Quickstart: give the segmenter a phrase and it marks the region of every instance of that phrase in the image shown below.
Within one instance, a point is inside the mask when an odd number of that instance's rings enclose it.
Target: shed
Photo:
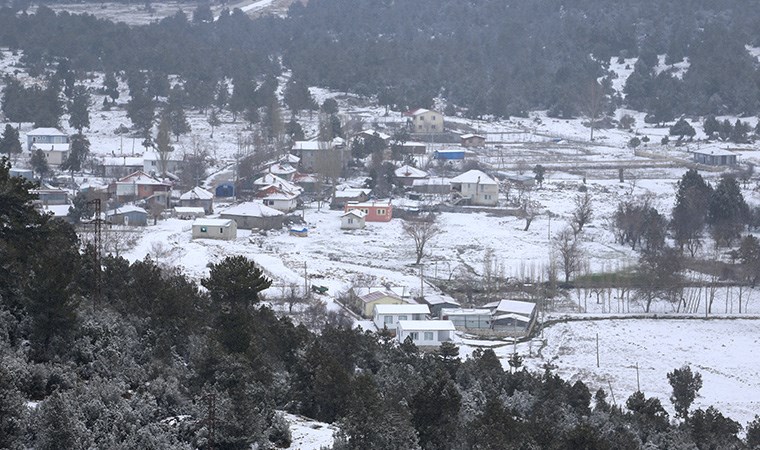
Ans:
[[[390,291],[374,291],[361,296],[354,296],[352,300],[352,305],[356,311],[360,313],[364,317],[372,317],[375,306],[381,304],[395,304],[399,305],[405,303],[401,297]]]
[[[341,226],[340,228],[345,230],[362,229],[364,228],[366,224],[365,220],[366,214],[360,210],[354,209],[346,212],[341,215]]]
[[[235,220],[238,229],[253,229],[266,230],[282,228],[285,215],[280,211],[266,206],[258,202],[246,202],[234,206],[224,211],[220,215],[221,218]]]
[[[441,319],[452,321],[457,329],[469,330],[478,329],[490,329],[491,327],[492,312],[488,309],[473,309],[451,308],[442,308],[440,312]]]
[[[106,220],[113,224],[116,224],[132,226],[143,226],[147,225],[148,217],[147,211],[139,207],[131,205],[126,205],[116,209],[107,211],[106,214]]]
[[[213,193],[196,185],[196,187],[184,193],[180,197],[180,206],[185,207],[199,207],[203,208],[206,214],[213,214],[213,200],[214,196]]]
[[[459,308],[461,304],[453,298],[445,295],[439,294],[425,294],[423,301],[429,306],[432,316],[436,317],[440,317],[441,310],[444,308]]]
[[[427,172],[417,168],[407,165],[405,165],[395,170],[394,175],[396,182],[401,184],[405,186],[412,186],[414,181],[426,178],[428,176]]]
[[[202,238],[209,239],[234,240],[237,236],[237,226],[234,220],[228,219],[197,219],[193,222],[192,229],[192,238],[196,239]]]
[[[439,150],[435,151],[434,155],[435,159],[444,160],[463,160],[465,157],[465,150],[459,150],[453,149],[455,150]]]
[[[217,185],[215,189],[215,196],[219,198],[227,198],[235,196],[235,188],[233,182],[224,182]]]
[[[708,149],[704,150],[695,150],[693,153],[694,162],[700,164],[723,166],[732,166],[737,164],[737,156],[735,153],[728,150],[720,149]]]
[[[200,207],[186,207],[178,206],[173,208],[173,216],[177,218],[186,220],[200,218],[206,215],[204,208]]]
[[[484,136],[473,134],[464,134],[460,136],[461,142],[461,146],[466,147],[484,147],[486,139]]]
[[[454,324],[448,320],[431,320],[427,321],[407,320],[401,320],[397,322],[396,331],[396,337],[399,343],[402,343],[409,337],[415,345],[422,347],[437,347],[444,342],[451,341],[455,330]]]

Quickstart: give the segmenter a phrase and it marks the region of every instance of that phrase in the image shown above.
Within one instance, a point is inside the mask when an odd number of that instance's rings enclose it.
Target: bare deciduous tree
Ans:
[[[581,250],[578,242],[574,230],[570,228],[566,228],[555,237],[555,249],[557,253],[559,265],[564,274],[565,282],[569,282],[570,278],[574,273],[578,272],[581,266]]]
[[[593,203],[590,195],[588,191],[586,191],[576,197],[574,201],[575,207],[572,216],[572,226],[574,234],[576,235],[582,231],[583,227],[593,219]]]
[[[415,248],[416,260],[415,264],[419,265],[422,259],[425,255],[425,249],[428,243],[443,231],[438,224],[436,216],[432,214],[426,216],[415,220],[406,220],[403,225],[403,232],[413,240]]]
[[[525,219],[526,223],[523,231],[528,231],[530,226],[532,222],[538,214],[539,209],[539,205],[531,200],[530,195],[526,195],[521,204],[519,215],[520,217]]]

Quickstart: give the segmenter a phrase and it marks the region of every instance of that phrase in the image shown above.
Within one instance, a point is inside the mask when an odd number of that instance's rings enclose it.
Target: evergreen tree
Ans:
[[[294,117],[291,117],[291,119],[286,125],[285,129],[285,133],[290,137],[291,141],[300,141],[304,140],[305,136],[302,128],[300,124],[296,121]]]
[[[11,374],[5,364],[0,364],[0,448],[14,450],[20,450],[26,448],[24,444],[24,439],[27,416],[26,408],[22,394],[14,384]]]
[[[229,92],[229,86],[225,80],[221,80],[217,87],[215,100],[215,104],[218,108],[223,109],[228,103],[230,97]]]
[[[89,107],[90,99],[90,95],[85,86],[78,85],[73,89],[72,98],[69,104],[69,125],[78,131],[81,136],[83,128],[89,128],[90,124]]]
[[[62,105],[59,99],[59,92],[52,84],[45,89],[40,91],[35,107],[33,115],[34,127],[46,127],[57,128],[62,114]]]
[[[135,129],[140,132],[140,135],[144,137],[150,136],[150,132],[155,118],[155,105],[151,98],[141,90],[133,93],[127,104],[126,111],[128,116],[132,122]]]
[[[704,133],[705,133],[709,139],[714,139],[721,129],[721,124],[717,120],[714,115],[709,115],[704,119],[703,126]]]
[[[187,119],[183,108],[180,107],[172,109],[168,112],[169,118],[170,127],[172,134],[174,134],[177,142],[179,141],[179,137],[190,132],[191,128],[189,123]]]
[[[46,156],[41,149],[37,149],[36,151],[32,153],[30,160],[30,164],[35,173],[43,179],[50,171]]]
[[[103,83],[105,94],[109,97],[114,101],[119,98],[120,94],[118,89],[119,85],[115,75],[113,72],[106,72]]]
[[[695,169],[691,169],[684,174],[677,184],[676,203],[672,213],[671,228],[674,233],[674,239],[681,249],[687,248],[690,252],[692,257],[701,246],[701,238],[703,229],[705,225],[712,189]]]
[[[5,130],[0,138],[0,154],[5,154],[9,157],[22,152],[22,147],[20,142],[18,130],[9,124],[6,124]]]
[[[77,408],[67,396],[59,393],[55,393],[40,405],[40,424],[34,448],[42,450],[75,449],[87,448],[87,431],[84,424],[78,417]]]
[[[288,82],[285,89],[284,100],[287,106],[296,114],[302,110],[317,110],[317,105],[310,93],[306,84],[294,76]]]
[[[744,225],[749,220],[749,208],[744,199],[738,183],[734,177],[730,175],[723,175],[720,180],[711,197],[708,208],[707,222],[711,227],[711,232],[717,244],[730,245],[733,240],[738,237]]]
[[[213,136],[215,128],[221,125],[221,121],[219,117],[215,108],[212,108],[208,118],[207,120],[208,122],[211,127],[211,131],[210,138],[214,139],[213,138]]]
[[[171,144],[170,137],[170,125],[169,118],[163,115],[159,123],[157,136],[156,139],[156,147],[159,157],[159,170],[162,175],[166,175],[168,168],[168,162],[172,151],[174,150]]]
[[[210,272],[209,277],[204,279],[201,283],[209,292],[211,300],[223,310],[246,309],[251,305],[259,302],[259,293],[265,290],[271,286],[271,280],[265,277],[261,269],[252,261],[242,256],[230,256],[218,263],[209,264]]]
[[[438,372],[428,379],[420,392],[411,400],[410,405],[412,413],[412,422],[419,434],[420,445],[424,448],[436,448],[440,449],[449,448],[455,437],[457,426],[457,419],[461,403],[461,396],[453,382],[446,372]]]
[[[84,135],[77,133],[71,137],[70,147],[68,155],[61,166],[61,169],[70,171],[73,178],[73,173],[81,171],[85,161],[89,155],[90,147],[90,142]]]
[[[693,127],[683,118],[680,118],[674,125],[670,127],[669,132],[670,136],[678,136],[678,140],[681,141],[685,137],[692,138],[696,133]]]
[[[692,372],[688,365],[679,369],[675,369],[667,374],[668,381],[673,390],[671,397],[671,401],[673,404],[676,412],[676,416],[687,420],[689,412],[688,411],[702,385],[702,379],[701,374]]]
[[[146,88],[146,94],[156,100],[160,97],[165,97],[169,95],[170,90],[170,86],[168,78],[166,74],[159,71],[151,71],[148,77]]]

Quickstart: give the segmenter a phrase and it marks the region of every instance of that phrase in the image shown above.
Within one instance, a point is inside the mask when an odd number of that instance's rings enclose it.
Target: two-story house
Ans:
[[[54,166],[60,166],[64,161],[68,155],[70,146],[69,136],[55,128],[37,128],[27,133],[27,150],[33,153],[39,149],[43,152],[49,165]]]
[[[444,115],[436,111],[420,108],[418,109],[411,110],[403,114],[408,118],[410,127],[412,133],[440,133],[445,131],[444,126]]]
[[[470,205],[495,206],[498,204],[498,198],[499,188],[498,183],[483,172],[478,170],[470,170],[450,180],[452,198],[466,200]]]

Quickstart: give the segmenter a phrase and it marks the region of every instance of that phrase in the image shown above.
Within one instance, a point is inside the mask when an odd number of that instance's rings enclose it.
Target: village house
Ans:
[[[496,206],[498,203],[498,198],[499,188],[498,183],[483,172],[478,170],[471,170],[451,179],[451,192],[453,201],[463,200],[471,205],[490,206]]]
[[[292,147],[292,151],[300,158],[300,165],[302,169],[308,172],[316,172],[320,167],[320,163],[324,162],[325,158],[334,157],[337,163],[344,169],[351,158],[351,154],[350,150],[346,148],[344,141],[335,139],[331,142],[323,141],[295,141]]]
[[[497,331],[508,332],[512,334],[521,335],[526,334],[530,329],[537,316],[536,303],[513,300],[500,300],[483,306],[492,310],[492,328]]]
[[[104,177],[115,178],[123,177],[134,172],[142,170],[144,166],[144,162],[142,157],[113,156],[102,157],[102,161],[99,165],[100,172]]]
[[[486,138],[484,136],[473,134],[464,134],[460,136],[460,146],[468,148],[475,147],[480,148],[485,147]]]
[[[290,212],[296,209],[298,205],[298,194],[292,193],[275,186],[267,186],[269,187],[262,188],[256,196],[261,199],[264,205],[283,212],[286,213]]]
[[[425,295],[422,301],[429,306],[432,318],[433,317],[441,318],[441,311],[445,308],[459,308],[461,304],[453,298],[442,294],[425,294]]]
[[[368,130],[363,130],[357,133],[356,137],[361,139],[365,139],[373,137],[381,139],[386,145],[390,142],[391,136],[387,134],[378,131],[367,129]]]
[[[408,165],[404,165],[394,171],[394,178],[396,182],[405,186],[412,186],[415,180],[427,178],[428,174],[424,171]]]
[[[264,205],[258,202],[246,202],[234,206],[224,211],[220,214],[220,218],[235,220],[238,229],[256,229],[261,230],[282,229],[284,218],[284,213]]]
[[[171,188],[171,184],[157,179],[149,175],[142,171],[138,171],[116,181],[109,189],[116,197],[116,202],[123,203],[130,201],[145,199],[150,199],[167,207]]]
[[[372,202],[354,203],[347,203],[345,207],[345,212],[355,209],[359,210],[365,214],[365,220],[368,222],[389,222],[392,218],[392,205],[389,200],[388,202],[370,201]]]
[[[41,188],[32,190],[29,192],[32,194],[37,195],[37,203],[38,203],[44,206],[53,205],[65,205],[69,204],[69,198],[68,191],[63,189],[54,187],[44,184]]]
[[[386,328],[394,332],[398,321],[405,320],[428,320],[430,313],[428,306],[423,304],[379,304],[374,306],[373,315],[373,321],[378,329]]]
[[[182,194],[179,200],[179,205],[183,207],[199,207],[203,208],[206,214],[213,214],[213,202],[214,194],[198,186],[197,186],[192,189]]]
[[[126,205],[106,212],[106,221],[112,224],[115,224],[129,226],[146,226],[148,221],[148,213],[145,209],[132,205]]]
[[[448,320],[399,320],[396,325],[396,338],[399,343],[403,343],[408,337],[417,347],[438,347],[444,342],[451,341],[455,330],[454,324]]]
[[[262,173],[268,173],[279,177],[283,179],[288,181],[292,181],[293,176],[297,171],[293,166],[288,163],[273,163],[269,167],[262,171]]]
[[[321,184],[319,178],[311,174],[307,174],[296,172],[293,176],[291,181],[302,189],[304,193],[316,193],[319,188]]]
[[[37,128],[27,133],[27,149],[32,153],[41,150],[45,156],[49,165],[56,167],[61,165],[67,157],[70,147],[70,140],[68,135],[55,128]]]
[[[365,220],[366,214],[365,214],[359,210],[354,209],[344,213],[341,216],[341,229],[346,230],[363,229],[367,225]]]
[[[237,236],[237,226],[235,221],[230,219],[196,219],[192,225],[192,239],[207,239],[234,240]]]
[[[371,193],[371,189],[367,188],[352,188],[345,186],[337,188],[330,203],[330,208],[335,209],[344,209],[346,205],[351,202],[356,203],[362,203],[369,200],[369,194]]]
[[[695,163],[708,165],[721,166],[733,166],[737,164],[737,154],[728,150],[720,149],[707,149],[703,150],[693,150],[693,159]]]
[[[392,292],[384,290],[370,292],[363,295],[353,295],[350,300],[352,308],[361,315],[366,318],[372,318],[374,309],[375,305],[388,304],[398,305],[406,303],[401,297]]]
[[[182,162],[182,158],[174,152],[169,152],[166,156],[165,162],[161,160],[161,153],[153,151],[143,153],[143,166],[142,170],[146,173],[153,175],[161,175],[165,173],[176,173],[179,169]],[[164,164],[167,167],[163,167]]]
[[[449,178],[437,177],[435,178],[418,179],[413,181],[412,188],[412,192],[427,194],[439,194],[448,195],[451,190],[451,181]]]
[[[407,141],[400,144],[400,153],[404,155],[425,155],[427,151],[427,145],[424,143],[411,141]]]
[[[444,131],[444,116],[437,111],[420,108],[408,111],[404,114],[408,119],[411,132],[416,133],[440,133]]]

